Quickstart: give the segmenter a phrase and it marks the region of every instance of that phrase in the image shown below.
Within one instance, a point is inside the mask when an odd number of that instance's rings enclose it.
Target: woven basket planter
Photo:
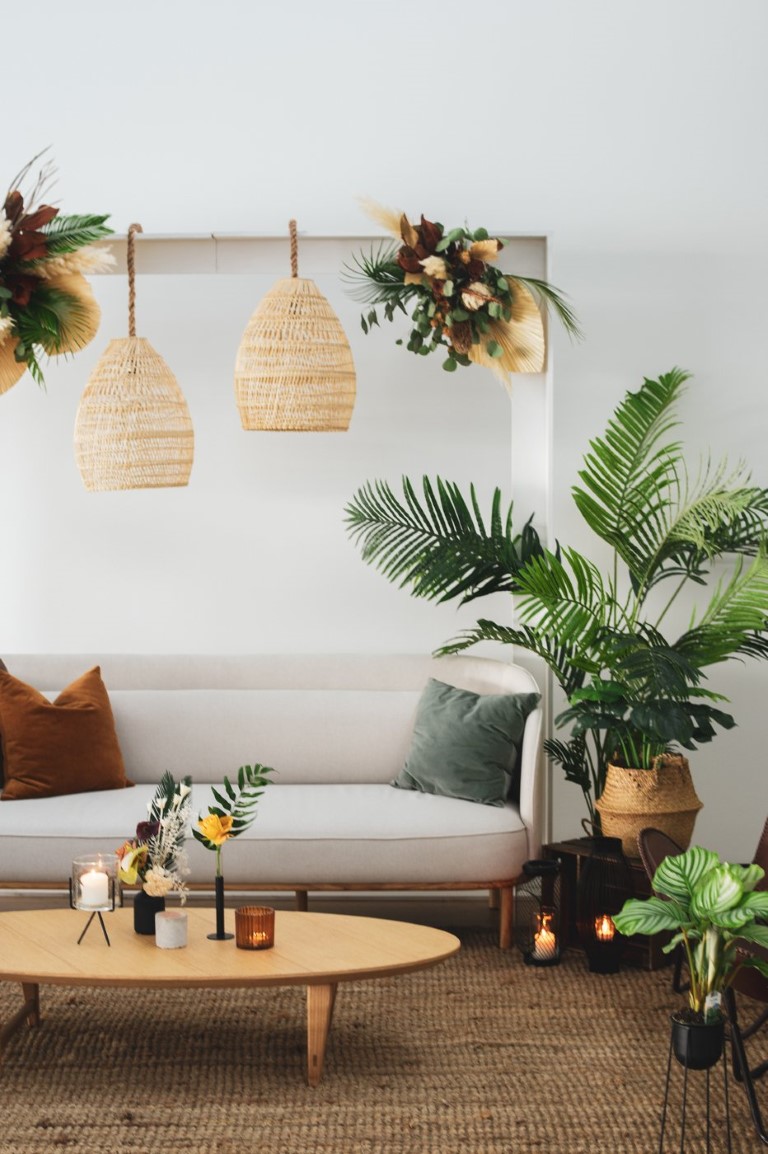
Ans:
[[[81,398],[75,425],[75,456],[86,490],[97,491],[183,486],[188,483],[194,455],[194,433],[187,404],[175,377],[165,362],[145,338],[132,336],[111,341],[95,368]]]
[[[243,429],[250,430],[305,431],[347,431],[356,396],[356,375],[351,351],[338,317],[312,280],[295,276],[279,280],[259,303],[246,328],[238,351],[235,370],[235,394]]]
[[[703,806],[695,792],[687,759],[679,755],[664,755],[654,769],[629,769],[612,765],[607,766],[605,786],[601,795],[595,804],[600,816],[603,836],[620,838],[625,856],[638,857],[637,836],[643,828],[652,827],[663,831],[684,849],[689,847],[697,814]]]

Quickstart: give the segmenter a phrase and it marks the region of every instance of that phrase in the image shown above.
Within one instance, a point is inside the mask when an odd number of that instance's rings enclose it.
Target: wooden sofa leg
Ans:
[[[304,890],[295,890],[295,909],[300,912],[306,912],[308,908],[308,891]]]
[[[488,908],[493,911],[498,910],[499,908],[499,890],[495,888],[490,888],[488,895]]]
[[[499,945],[501,949],[508,949],[512,946],[513,928],[514,896],[514,886],[505,887],[498,890],[500,898],[499,931]]]

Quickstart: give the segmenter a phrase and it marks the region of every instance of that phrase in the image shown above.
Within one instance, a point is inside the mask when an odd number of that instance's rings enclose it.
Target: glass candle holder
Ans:
[[[532,964],[539,965],[555,965],[560,959],[560,944],[556,929],[555,910],[546,906],[533,915],[531,930],[532,938],[532,947],[527,961]]]
[[[526,965],[551,966],[559,963],[562,950],[560,919],[560,863],[554,859],[537,859],[523,863],[524,880],[519,883],[515,892],[515,935]]]
[[[96,912],[114,910],[116,902],[118,862],[116,854],[95,853],[74,859],[72,865],[71,884],[71,904],[74,909]]]
[[[267,907],[248,906],[237,908],[235,912],[236,944],[238,948],[247,949],[266,949],[274,946],[274,933],[275,909]]]

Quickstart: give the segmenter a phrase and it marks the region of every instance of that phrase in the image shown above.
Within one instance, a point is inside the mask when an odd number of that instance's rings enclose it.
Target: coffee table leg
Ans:
[[[27,1011],[26,1019],[30,1027],[35,1027],[40,1025],[40,1012],[39,985],[35,983],[22,983],[22,991],[25,1002],[25,1008]]]
[[[39,1002],[39,985],[35,983],[22,983],[22,992],[24,999],[24,1004],[17,1011],[0,1029],[0,1053],[4,1048],[6,1042],[18,1029],[26,1021],[29,1026],[38,1026],[40,1021]]]
[[[314,1087],[318,1085],[321,1079],[326,1047],[331,1024],[336,995],[337,983],[307,986],[307,1039],[308,1081],[310,1086]]]

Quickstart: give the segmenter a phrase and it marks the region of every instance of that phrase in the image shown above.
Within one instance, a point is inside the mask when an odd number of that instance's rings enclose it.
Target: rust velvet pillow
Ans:
[[[126,779],[109,698],[99,670],[96,666],[74,681],[52,702],[35,689],[6,672],[0,671],[0,730],[4,759],[4,785],[1,800],[46,797],[90,791],[120,788],[133,784]]]

